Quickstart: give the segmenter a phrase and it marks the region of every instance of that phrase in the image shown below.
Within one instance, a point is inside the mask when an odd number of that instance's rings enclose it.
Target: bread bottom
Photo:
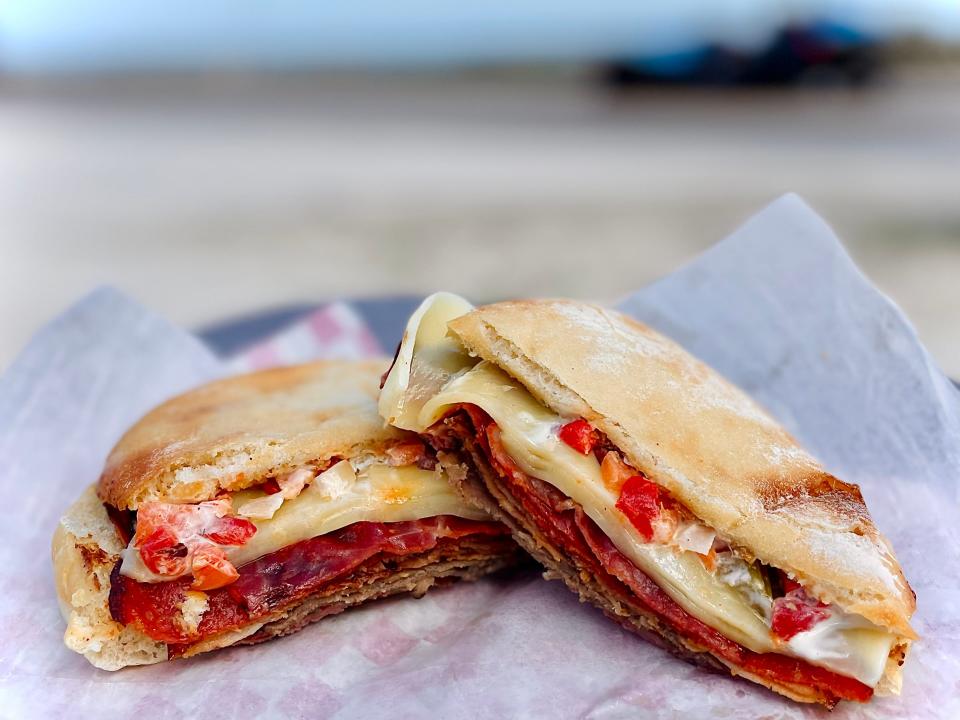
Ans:
[[[515,541],[547,569],[543,574],[546,579],[562,580],[584,602],[592,604],[620,625],[686,661],[710,670],[740,676],[766,687],[795,701],[822,704],[830,709],[837,704],[836,698],[810,686],[778,682],[758,677],[723,662],[706,649],[691,642],[662,623],[656,615],[635,604],[627,604],[618,600],[588,568],[578,566],[546,539],[533,522],[516,504],[511,494],[506,491],[498,474],[490,465],[471,433],[459,426],[456,419],[448,420],[451,432],[462,447],[437,454],[441,463],[466,500],[484,510],[511,529]]]

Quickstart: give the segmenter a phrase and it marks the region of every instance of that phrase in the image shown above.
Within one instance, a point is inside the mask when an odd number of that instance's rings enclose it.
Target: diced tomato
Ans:
[[[788,592],[785,596],[774,599],[771,627],[774,634],[785,641],[802,632],[808,631],[820,622],[828,618],[831,614],[829,606],[815,599],[808,596],[801,586]]]
[[[173,504],[150,501],[141,504],[137,510],[136,519],[136,529],[133,540],[135,545],[139,547],[159,528],[168,528],[175,533],[175,522],[179,506]]]
[[[593,428],[583,417],[561,426],[558,434],[560,439],[569,446],[584,455],[588,455],[593,449],[598,440],[597,432]]]
[[[179,542],[175,533],[167,527],[158,527],[139,544],[139,551],[142,559],[147,568],[156,574],[164,576],[177,576],[184,573],[188,565],[188,549],[184,544]]]
[[[660,488],[642,475],[634,475],[625,482],[615,507],[627,516],[633,526],[637,529],[647,542],[651,541],[654,536],[654,525],[660,514]]]
[[[245,519],[230,516],[219,518],[202,532],[203,536],[221,545],[234,546],[242,546],[256,533],[257,529],[253,522]]]
[[[190,572],[191,566],[195,569],[215,565],[219,574],[234,572],[222,550],[212,545],[242,546],[256,533],[256,526],[248,520],[230,516],[231,502],[228,497],[195,504],[178,504],[158,502],[145,502],[138,508],[136,532],[132,544],[138,548],[144,564],[154,573],[167,577],[178,577]],[[223,563],[214,563],[210,554],[213,549],[223,556]],[[214,580],[201,580],[204,585]],[[221,577],[214,582],[224,583]],[[208,576],[214,570],[206,570]],[[196,553],[201,553],[199,561]]]
[[[272,478],[262,484],[261,488],[266,494],[271,495],[276,493],[280,491],[280,487],[276,479]]]
[[[195,549],[192,558],[192,572],[194,577],[191,587],[196,590],[211,590],[225,586],[233,582],[239,577],[239,573],[233,565],[227,560],[225,552],[221,548],[208,544],[203,544]]]

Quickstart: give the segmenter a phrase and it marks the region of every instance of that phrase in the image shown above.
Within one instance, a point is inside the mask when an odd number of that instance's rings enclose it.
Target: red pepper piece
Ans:
[[[633,526],[637,529],[647,542],[652,540],[654,533],[653,524],[660,515],[660,488],[642,475],[635,475],[626,480],[622,488],[616,507],[627,516]]]
[[[213,526],[204,531],[203,535],[217,544],[229,546],[243,546],[256,532],[256,526],[251,521],[241,518],[226,516],[221,518],[217,518]]]
[[[261,487],[264,492],[269,495],[275,494],[280,491],[279,485],[276,479],[272,478],[264,482]]]
[[[798,582],[788,577],[785,573],[781,572],[780,574],[783,587],[784,591],[784,594],[787,594],[802,587]]]
[[[584,418],[580,418],[562,426],[559,431],[559,438],[566,444],[584,455],[588,455],[592,450],[598,440],[596,432],[590,424]]]
[[[210,545],[202,545],[195,550],[192,559],[192,573],[194,578],[191,585],[191,589],[206,591],[213,590],[233,583],[239,576],[237,569],[227,560],[225,552],[220,548]]]
[[[809,597],[803,589],[799,587],[774,600],[771,627],[774,634],[784,640],[788,640],[800,633],[811,630],[815,625],[829,617],[831,613],[827,605],[813,598]]]
[[[188,561],[188,550],[186,546],[178,542],[176,534],[167,527],[159,527],[139,545],[139,551],[144,564],[154,573],[165,576],[176,576],[181,574],[186,570]]]

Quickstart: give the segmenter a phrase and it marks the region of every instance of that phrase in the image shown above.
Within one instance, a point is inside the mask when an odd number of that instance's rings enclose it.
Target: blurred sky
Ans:
[[[497,0],[481,3],[453,3],[443,0],[328,2],[237,0],[209,2],[132,0],[6,0],[0,4],[0,66],[12,71],[85,71],[105,69],[266,68],[359,65],[397,66],[472,64],[495,61],[572,60],[652,55],[686,50],[705,42],[717,42],[742,50],[757,50],[785,25],[828,19],[878,38],[912,34],[954,43],[960,36],[960,4],[954,0],[673,0],[667,3],[608,0],[569,2],[542,0]]]

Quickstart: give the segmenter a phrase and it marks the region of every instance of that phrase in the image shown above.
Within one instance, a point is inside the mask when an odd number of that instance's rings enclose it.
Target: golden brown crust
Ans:
[[[584,416],[609,437],[638,469],[655,479],[735,547],[791,574],[820,598],[862,615],[907,639],[917,637],[909,624],[916,602],[888,543],[875,527],[858,489],[830,475],[769,415],[740,390],[670,340],[643,325],[616,312],[571,300],[511,301],[483,307],[450,322],[450,328],[470,352],[496,364],[525,385],[536,398],[565,417]]]
[[[381,372],[389,364],[384,358],[360,362],[324,361],[257,372],[213,382],[174,398],[151,410],[120,439],[108,458],[97,489],[101,499],[119,508],[135,509],[143,500],[158,499],[179,502],[198,502],[212,498],[222,489],[237,490],[262,482],[263,478],[315,461],[323,462],[334,456],[347,457],[403,437],[403,432],[386,426],[377,414],[375,401]]]

